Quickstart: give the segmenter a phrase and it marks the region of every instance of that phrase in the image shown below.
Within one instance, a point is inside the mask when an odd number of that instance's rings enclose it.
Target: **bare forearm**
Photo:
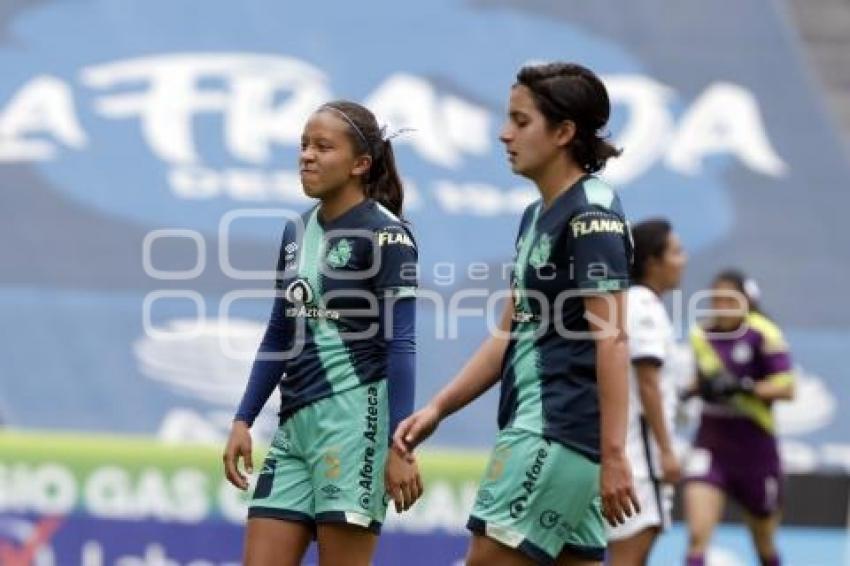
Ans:
[[[489,337],[481,346],[454,379],[437,394],[432,401],[442,417],[446,417],[468,404],[486,391],[499,379],[502,359],[508,341],[493,337]]]
[[[628,403],[628,383],[627,379],[628,349],[625,337],[620,336],[597,341],[597,352],[596,356],[600,412],[601,451],[603,460],[607,454],[621,454],[624,450],[627,423]]]
[[[660,449],[665,452],[672,450],[672,443],[669,430],[667,428],[663,405],[660,390],[658,384],[657,370],[651,370],[655,373],[643,376],[639,370],[638,376],[639,394],[644,416],[655,439]]]
[[[468,404],[486,391],[499,379],[502,362],[509,340],[513,310],[512,301],[507,301],[497,331],[484,342],[455,378],[438,393],[431,402],[442,419]]]
[[[770,380],[756,383],[754,389],[754,393],[760,398],[765,401],[786,400],[792,400],[795,392],[793,382],[781,380]]]

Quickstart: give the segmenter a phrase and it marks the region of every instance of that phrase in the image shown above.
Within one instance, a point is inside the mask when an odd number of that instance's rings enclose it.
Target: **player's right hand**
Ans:
[[[737,378],[725,372],[720,372],[708,378],[700,378],[698,384],[698,394],[704,401],[711,402],[722,402],[727,400],[732,396],[742,390]]]
[[[408,458],[410,458],[415,447],[431,435],[437,427],[440,421],[440,412],[435,406],[429,404],[402,421],[395,430],[393,437],[393,444],[398,453]]]
[[[613,454],[603,455],[600,468],[600,487],[601,513],[611,527],[615,527],[624,523],[630,517],[640,512],[640,505],[634,489],[630,465],[627,460],[624,453],[621,451]]]
[[[239,462],[240,458],[247,474],[253,474],[252,441],[248,425],[244,421],[235,420],[232,426],[223,457],[225,475],[228,481],[236,487],[242,490],[247,490],[249,484],[248,477],[240,471]]]

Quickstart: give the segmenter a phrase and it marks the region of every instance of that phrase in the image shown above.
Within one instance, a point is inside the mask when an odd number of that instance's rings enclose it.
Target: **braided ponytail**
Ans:
[[[622,152],[607,141],[604,129],[610,116],[610,101],[604,84],[592,71],[578,64],[564,63],[552,63],[521,68],[517,76],[517,84],[525,86],[531,91],[537,107],[545,117],[549,125],[554,127],[566,121],[572,121],[576,127],[575,136],[567,146],[567,150],[582,169],[589,173],[594,173],[602,169],[610,158],[619,156]]]

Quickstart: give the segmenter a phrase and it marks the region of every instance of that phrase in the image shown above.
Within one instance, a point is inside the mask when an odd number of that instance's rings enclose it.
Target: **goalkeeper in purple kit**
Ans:
[[[759,295],[756,283],[737,271],[729,270],[718,275],[712,283],[714,318],[692,330],[691,341],[696,361],[698,378],[691,392],[704,400],[699,428],[686,467],[685,507],[689,531],[687,566],[704,566],[705,554],[713,529],[721,517],[726,498],[730,497],[742,507],[760,562],[764,566],[779,566],[780,560],[774,538],[780,519],[782,487],[782,474],[772,406],[776,400],[790,400],[794,393],[794,379],[788,347],[778,326],[760,312],[757,305]]]

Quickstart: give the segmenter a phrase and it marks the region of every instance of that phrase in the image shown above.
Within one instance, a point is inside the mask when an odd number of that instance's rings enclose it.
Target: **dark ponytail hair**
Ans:
[[[749,311],[761,314],[764,314],[760,307],[760,292],[754,279],[749,277],[741,271],[737,269],[725,269],[716,275],[713,281],[714,285],[723,282],[730,284],[747,299],[749,307]]]
[[[669,236],[672,231],[672,224],[665,219],[648,219],[635,225],[632,229],[632,235],[634,247],[634,258],[632,266],[632,280],[637,283],[641,282],[646,276],[647,261],[651,258],[661,258],[667,248]]]
[[[602,169],[610,158],[619,156],[622,152],[609,143],[603,130],[610,116],[610,102],[606,88],[600,79],[590,70],[578,64],[557,62],[546,64],[522,67],[517,75],[517,84],[525,86],[531,90],[536,106],[545,117],[551,128],[570,120],[576,125],[576,133],[568,148],[574,160],[588,173],[594,173]]]
[[[397,170],[391,141],[385,138],[383,129],[379,127],[374,114],[367,108],[357,103],[345,100],[337,100],[323,105],[319,110],[330,110],[347,122],[349,139],[356,151],[371,156],[372,162],[370,169],[363,177],[363,183],[366,195],[384,206],[398,217],[402,217],[403,197],[403,186]]]

